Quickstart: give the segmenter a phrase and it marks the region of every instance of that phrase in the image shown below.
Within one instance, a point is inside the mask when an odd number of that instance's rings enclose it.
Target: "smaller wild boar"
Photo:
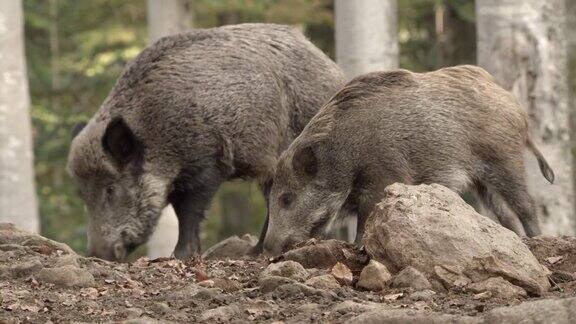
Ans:
[[[537,158],[544,177],[552,184],[554,173],[529,137],[527,115],[511,93],[498,86],[485,70],[472,66],[458,66],[427,73],[414,73],[404,70],[371,73],[355,78],[327,102],[280,158],[270,195],[270,218],[264,248],[267,253],[279,253],[295,243],[323,234],[332,222],[345,215],[352,213],[358,216],[357,242],[361,239],[365,220],[381,196],[385,187],[396,182],[411,184],[438,183],[460,193],[467,191],[475,193],[483,205],[494,213],[503,225],[509,228],[519,219],[526,234],[531,237],[540,233],[533,200],[527,190],[523,157],[523,151],[526,146]],[[501,203],[506,203],[515,214],[511,215]]]

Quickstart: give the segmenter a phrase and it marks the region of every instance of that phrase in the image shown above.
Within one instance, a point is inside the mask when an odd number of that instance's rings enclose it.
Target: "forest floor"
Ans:
[[[508,307],[543,299],[560,299],[571,302],[576,290],[576,238],[538,238],[525,241],[540,262],[551,270],[552,289],[543,296],[498,298],[483,294],[459,291],[435,292],[430,290],[416,291],[412,288],[385,288],[380,291],[367,291],[356,287],[359,271],[351,265],[353,282],[333,281],[334,269],[310,268],[305,270],[292,262],[287,272],[283,270],[266,279],[270,263],[282,259],[252,258],[242,257],[238,259],[210,260],[193,259],[186,261],[166,258],[151,260],[142,258],[132,263],[117,263],[78,256],[65,245],[31,234],[21,232],[8,225],[0,225],[0,322],[12,323],[27,322],[129,322],[133,323],[174,322],[275,322],[296,323],[319,322],[359,322],[368,323],[376,319],[380,322],[490,322],[490,313],[497,308]],[[344,256],[357,260],[365,260],[362,255],[350,255],[359,252],[342,242]],[[321,276],[321,280],[309,280]]]

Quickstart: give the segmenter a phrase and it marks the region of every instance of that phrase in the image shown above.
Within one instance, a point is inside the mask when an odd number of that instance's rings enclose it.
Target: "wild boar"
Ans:
[[[340,216],[352,214],[358,216],[357,243],[361,239],[366,218],[380,198],[385,187],[396,182],[410,184],[439,183],[459,193],[467,191],[476,193],[484,205],[492,211],[505,226],[510,226],[513,215],[507,214],[501,203],[507,204],[519,219],[527,235],[532,236],[540,233],[533,200],[527,191],[523,153],[525,147],[531,150],[538,160],[543,175],[551,184],[555,178],[553,172],[529,136],[527,115],[511,93],[498,86],[485,70],[473,66],[458,66],[427,73],[414,73],[404,70],[370,73],[353,79],[323,106],[302,132],[281,156],[271,189],[269,226],[264,245],[265,251],[272,254],[281,252],[293,244],[322,234]]]
[[[77,182],[89,213],[88,234],[88,255],[111,260],[121,260],[136,247],[146,242],[156,224],[162,209],[169,203],[174,207],[179,221],[178,241],[173,255],[182,259],[200,252],[199,227],[209,203],[222,182],[237,178],[258,180],[266,196],[279,155],[303,129],[322,104],[344,84],[344,77],[340,69],[296,29],[286,26],[267,24],[242,24],[190,32],[161,39],[141,52],[125,69],[103,104],[85,127],[76,129],[71,145],[68,164],[70,174]],[[261,250],[262,239],[256,249]]]

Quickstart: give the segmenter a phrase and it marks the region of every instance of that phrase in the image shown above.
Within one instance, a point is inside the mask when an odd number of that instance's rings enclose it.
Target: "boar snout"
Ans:
[[[298,241],[289,238],[285,240],[281,240],[269,239],[267,238],[264,242],[264,254],[268,256],[275,256],[285,252],[289,250],[295,246]]]
[[[137,244],[128,244],[123,240],[121,239],[111,244],[105,241],[89,242],[87,250],[87,257],[95,257],[109,261],[124,261],[130,253],[136,250]]]

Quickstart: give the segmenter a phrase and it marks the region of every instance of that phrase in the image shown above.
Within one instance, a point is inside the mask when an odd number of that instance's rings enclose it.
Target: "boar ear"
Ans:
[[[120,168],[124,168],[127,164],[136,158],[141,147],[141,144],[132,131],[121,117],[115,117],[108,125],[102,139],[102,145],[104,150],[115,162]]]
[[[296,151],[293,158],[292,163],[293,169],[298,173],[311,177],[315,176],[318,170],[318,162],[315,153],[311,147],[306,147]]]
[[[71,140],[72,140],[84,129],[87,124],[86,122],[79,122],[74,125],[71,132]]]

